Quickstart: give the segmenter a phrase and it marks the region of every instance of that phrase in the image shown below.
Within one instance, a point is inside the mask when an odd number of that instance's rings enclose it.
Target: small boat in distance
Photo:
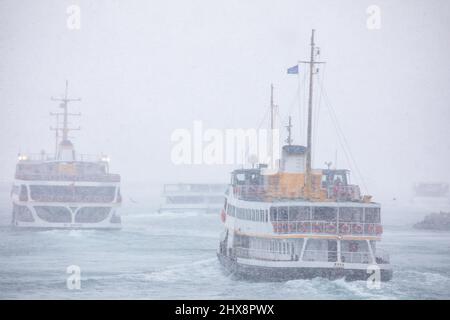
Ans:
[[[414,225],[414,228],[419,229],[429,230],[442,231],[450,231],[450,212],[440,212],[438,213],[432,213],[424,217],[424,219]]]
[[[52,128],[55,132],[55,155],[49,155],[43,151],[39,154],[19,154],[11,196],[13,206],[12,223],[14,227],[23,228],[55,228],[78,229],[121,229],[121,218],[117,210],[121,204],[120,183],[120,175],[109,172],[109,157],[102,155],[95,156],[78,154],[68,136],[69,131],[80,129],[69,128],[68,123],[69,116],[79,116],[80,114],[69,113],[68,106],[69,102],[81,100],[68,98],[68,84],[66,80],[65,97],[53,100],[60,101],[61,112],[50,114],[56,117],[57,126]],[[62,126],[58,123],[62,116]]]
[[[182,212],[191,211],[209,213],[215,213],[220,210],[223,204],[223,195],[228,186],[226,184],[212,183],[179,183],[175,184],[164,184],[162,196],[164,201],[158,211],[160,212]]]
[[[312,80],[315,69],[314,29],[311,38],[311,60],[307,62],[310,67],[310,84],[308,114],[307,146],[291,144],[290,127],[287,142],[282,148],[281,160],[276,172],[267,169],[267,164],[261,164],[254,168],[234,170],[231,174],[231,183],[225,195],[225,200],[221,214],[224,230],[221,236],[217,255],[220,262],[227,272],[239,278],[267,281],[280,281],[304,278],[323,277],[332,279],[341,278],[348,280],[370,280],[389,281],[393,274],[388,255],[376,247],[381,238],[383,228],[381,223],[380,204],[371,201],[371,196],[361,196],[359,185],[350,184],[349,171],[344,169],[311,169],[312,131]],[[274,108],[272,87],[270,108]]]
[[[418,182],[413,187],[413,196],[411,201],[413,205],[420,206],[425,206],[429,208],[434,208],[439,207],[448,209],[450,205],[450,201],[449,184],[442,182]]]
[[[435,182],[431,182],[427,183],[423,182],[421,182],[414,185],[414,196],[417,197],[449,197],[449,186],[447,183]]]

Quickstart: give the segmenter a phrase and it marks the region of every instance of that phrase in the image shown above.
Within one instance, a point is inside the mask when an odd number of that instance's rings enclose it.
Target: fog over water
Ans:
[[[286,74],[286,69],[301,60],[308,60],[311,29],[316,29],[316,43],[320,48],[320,60],[326,62],[316,77],[313,167],[323,168],[326,161],[337,161],[337,167],[352,169],[353,182],[366,185],[368,192],[386,208],[383,218],[387,223],[385,246],[392,253],[394,265],[403,271],[399,280],[380,293],[365,292],[362,284],[307,282],[291,282],[275,289],[284,294],[274,298],[449,298],[450,284],[448,233],[422,232],[424,243],[416,239],[411,225],[433,210],[448,209],[448,203],[443,207],[414,207],[410,202],[414,183],[424,181],[449,183],[450,133],[450,62],[450,2],[445,0],[309,1],[290,0],[214,1],[200,0],[182,1],[56,0],[26,1],[0,0],[0,7],[0,205],[0,287],[6,288],[0,298],[70,296],[63,288],[65,275],[44,266],[46,261],[56,259],[56,253],[32,246],[36,239],[48,243],[60,242],[91,272],[87,290],[75,297],[93,298],[98,287],[102,297],[125,296],[159,298],[179,298],[174,288],[188,290],[198,279],[187,277],[182,265],[196,262],[201,281],[191,298],[233,298],[231,281],[220,274],[215,252],[221,227],[218,217],[196,214],[183,217],[181,224],[189,229],[187,242],[174,236],[184,231],[165,226],[177,217],[152,215],[159,206],[162,184],[172,182],[229,182],[229,174],[237,165],[175,165],[171,158],[171,134],[178,129],[193,130],[194,121],[201,121],[205,129],[254,128],[267,127],[271,82],[283,127],[289,114],[293,116],[294,143],[305,144],[306,129],[298,121],[304,115],[306,89],[303,79],[308,70],[300,64],[299,77]],[[69,83],[69,95],[83,100],[71,104],[71,112],[82,112],[82,117],[71,119],[71,125],[82,129],[70,133],[76,150],[85,154],[107,153],[111,159],[111,171],[121,174],[124,199],[124,233],[112,235],[71,230],[69,236],[94,252],[103,251],[113,238],[121,243],[114,253],[100,257],[102,268],[77,247],[71,247],[63,230],[24,236],[9,229],[11,207],[8,197],[19,152],[54,152],[54,133],[48,129],[55,123],[48,113],[58,111],[58,104],[49,98],[63,95],[66,79]],[[357,174],[354,164],[349,163],[329,116],[328,99],[332,106],[364,181]],[[238,297],[250,298],[254,291],[264,292],[258,298],[268,297],[275,287],[254,284],[249,287],[239,284]],[[381,29],[367,29],[367,8],[374,4],[381,9]],[[67,27],[69,5],[80,6],[81,28],[73,31]],[[145,253],[146,243],[159,240],[168,247],[155,255],[161,263],[154,263]],[[123,283],[123,291],[115,292],[104,275]],[[135,264],[127,263],[125,242],[130,245]],[[221,285],[204,294],[202,288],[216,280]],[[37,263],[41,271],[29,271],[22,263]],[[68,253],[57,265],[63,270],[72,257]],[[120,260],[112,270],[104,271],[105,263],[113,263],[115,257]],[[161,285],[161,296],[144,284]],[[15,287],[12,278],[21,278],[24,291]],[[296,289],[306,287],[309,296],[298,295]],[[426,256],[436,264],[430,265],[421,260]],[[325,88],[327,99],[320,94],[321,84]],[[414,286],[419,277],[424,287]],[[168,240],[177,248],[172,253]]]
[[[76,1],[81,10],[81,30],[71,30],[66,27],[68,1],[0,1],[0,46],[1,159],[0,178],[10,180],[18,151],[36,152],[53,150],[53,133],[47,129],[55,121],[47,114],[58,106],[48,98],[63,94],[65,79],[70,80],[70,95],[84,99],[73,105],[73,110],[82,112],[82,118],[74,121],[82,127],[82,131],[73,133],[76,146],[81,153],[105,152],[111,156],[113,169],[121,173],[125,181],[227,180],[231,166],[174,166],[170,160],[171,134],[177,128],[192,129],[193,120],[202,120],[206,128],[252,128],[257,126],[269,104],[269,84],[274,82],[276,102],[284,119],[293,103],[298,83],[295,77],[286,75],[286,68],[309,57],[309,38],[311,28],[317,29],[316,42],[321,48],[321,59],[327,62],[324,78],[325,88],[370,191],[377,197],[409,193],[412,182],[426,180],[449,181],[449,170],[445,170],[449,153],[448,105],[450,76],[448,58],[450,47],[448,40],[450,4],[446,1],[377,1],[381,11],[381,30],[369,30],[366,26],[368,1],[282,1],[275,5],[269,1],[126,1],[109,1]],[[325,107],[321,109],[314,166],[323,167],[324,161],[333,160],[339,145]],[[338,151],[338,166],[348,167],[343,153]],[[294,128],[300,132],[294,115]]]

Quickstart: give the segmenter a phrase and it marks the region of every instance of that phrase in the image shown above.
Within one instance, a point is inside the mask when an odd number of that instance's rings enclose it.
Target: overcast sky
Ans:
[[[450,181],[450,134],[450,62],[450,2],[445,0],[401,1],[264,1],[260,0],[194,1],[97,1],[32,1],[0,0],[0,180],[12,181],[18,152],[53,151],[53,133],[47,129],[54,123],[48,112],[57,110],[57,105],[49,97],[63,94],[65,78],[70,81],[70,94],[83,100],[72,105],[72,111],[83,113],[73,124],[82,126],[82,131],[73,133],[75,146],[80,153],[108,153],[113,171],[120,173],[125,182],[139,181],[155,184],[180,181],[227,181],[232,166],[174,166],[171,161],[171,133],[178,128],[192,129],[194,120],[201,120],[206,128],[256,128],[269,105],[270,82],[275,84],[275,97],[283,120],[291,112],[294,118],[295,142],[299,142],[301,129],[298,123],[297,77],[286,73],[286,69],[309,56],[309,40],[311,29],[316,28],[316,43],[321,49],[321,59],[327,62],[319,74],[355,159],[370,192],[376,197],[404,195],[415,181]],[[316,99],[322,103],[316,114],[314,166],[323,167],[325,161],[333,161],[338,150],[338,167],[349,167],[323,101],[317,91]],[[367,7],[374,4],[381,8],[381,30],[367,29]],[[78,31],[67,28],[67,7],[74,4],[81,8],[81,27]],[[300,68],[300,78],[308,70]]]

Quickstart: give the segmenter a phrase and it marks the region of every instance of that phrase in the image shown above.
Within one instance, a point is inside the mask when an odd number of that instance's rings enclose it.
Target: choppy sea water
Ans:
[[[9,226],[11,205],[3,199],[0,203],[0,299],[28,298],[33,299],[119,299],[327,299],[450,299],[450,232],[438,232],[415,230],[411,226],[431,210],[394,206],[382,209],[385,228],[384,238],[380,247],[389,251],[394,269],[394,277],[392,281],[382,284],[380,289],[368,289],[365,281],[347,282],[343,280],[332,281],[320,278],[273,283],[236,280],[225,275],[215,256],[221,225],[219,215],[190,212],[158,214],[152,209],[130,203],[122,209],[123,230],[119,231],[69,230],[29,231],[16,230]],[[81,290],[68,290],[66,283],[67,276],[66,267],[77,264],[81,270]]]

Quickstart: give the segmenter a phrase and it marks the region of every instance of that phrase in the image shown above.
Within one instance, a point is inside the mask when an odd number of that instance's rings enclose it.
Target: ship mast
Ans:
[[[288,134],[287,139],[284,141],[289,145],[291,145],[293,141],[292,136],[292,121],[291,116],[289,116],[288,121],[288,125],[286,127]]]
[[[325,63],[323,62],[315,61],[315,50],[314,35],[315,31],[313,28],[311,36],[311,52],[309,61],[301,61],[299,62],[309,64],[310,69],[309,78],[309,88],[308,111],[307,139],[306,165],[306,182],[305,189],[306,197],[309,198],[311,193],[312,185],[312,179],[311,175],[312,169],[312,119],[313,95],[313,82],[314,68],[315,64]]]
[[[275,109],[273,93],[274,92],[274,88],[273,84],[271,84],[271,88],[270,105],[271,111],[270,126],[271,130],[274,130],[274,115]]]
[[[66,79],[65,93],[63,98],[57,98],[51,97],[51,101],[61,101],[60,106],[63,110],[63,112],[53,113],[49,113],[53,116],[57,116],[57,123],[56,127],[50,129],[56,131],[56,140],[59,137],[58,132],[61,131],[62,133],[62,142],[69,141],[69,131],[80,130],[80,127],[76,128],[70,128],[68,120],[69,116],[80,116],[80,113],[69,113],[68,106],[69,102],[81,101],[81,98],[68,98],[68,82]],[[62,127],[59,127],[58,120],[61,115],[63,119]]]

